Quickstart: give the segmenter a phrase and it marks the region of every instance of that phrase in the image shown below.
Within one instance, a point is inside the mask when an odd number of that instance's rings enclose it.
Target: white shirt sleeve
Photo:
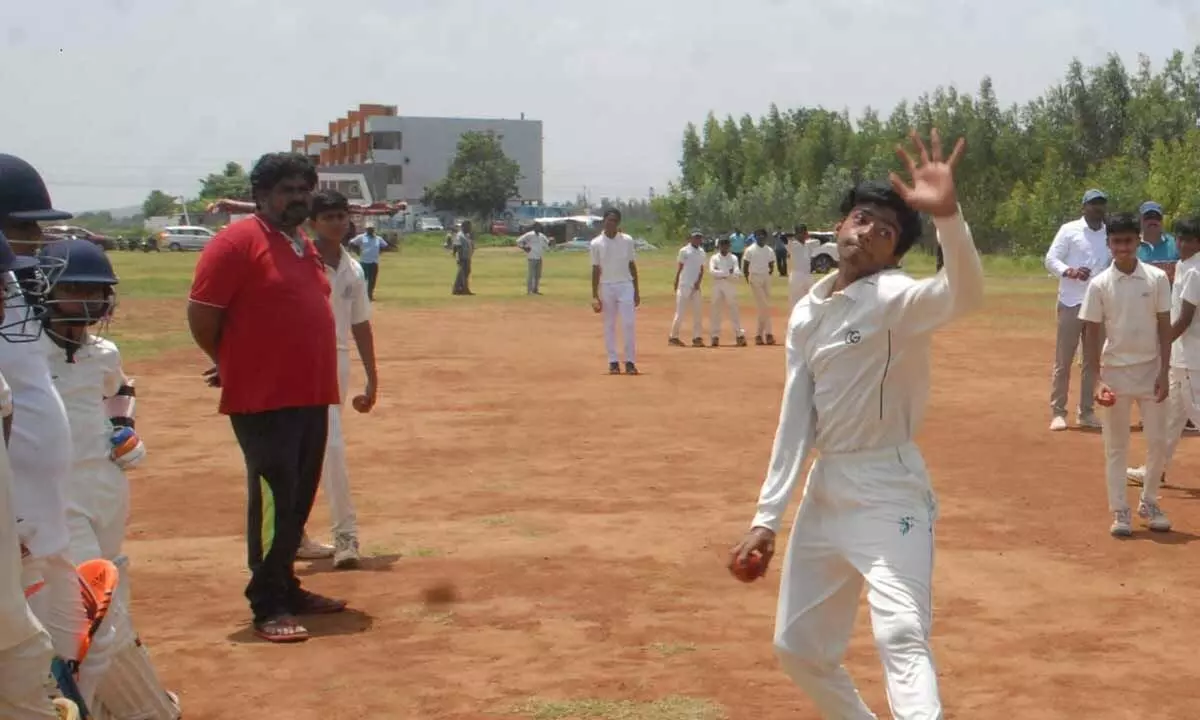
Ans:
[[[1165,271],[1155,277],[1156,309],[1156,313],[1170,313],[1171,309],[1171,285]]]
[[[636,261],[637,252],[636,247],[636,243],[630,236],[626,236],[628,248],[628,262],[632,263]]]
[[[932,277],[917,281],[904,290],[897,300],[895,329],[900,333],[914,335],[926,333],[982,306],[984,295],[982,262],[960,209],[954,216],[934,219],[938,240],[943,250],[944,265],[943,271]]]
[[[677,255],[677,263],[682,266],[685,262],[686,256],[686,248],[681,248]],[[631,258],[632,260],[632,253]]]
[[[767,473],[761,489],[752,527],[763,527],[778,533],[805,461],[813,446],[815,438],[816,412],[813,400],[814,380],[799,347],[795,346],[792,339],[795,335],[789,326],[787,349],[787,372],[779,421]]]
[[[602,266],[602,252],[600,243],[594,240],[593,240],[590,246],[591,263],[594,267],[598,267]]]
[[[1085,322],[1104,323],[1104,311],[1102,293],[1101,295],[1099,284],[1093,280],[1087,284],[1083,300],[1078,313],[1079,319]]]
[[[1061,278],[1070,267],[1066,262],[1069,252],[1069,246],[1068,242],[1069,234],[1065,225],[1060,228],[1052,242],[1044,258],[1044,266],[1055,278]]]
[[[1182,300],[1195,306],[1200,306],[1200,274],[1194,269],[1186,270],[1182,279],[1181,292],[1181,298]]]

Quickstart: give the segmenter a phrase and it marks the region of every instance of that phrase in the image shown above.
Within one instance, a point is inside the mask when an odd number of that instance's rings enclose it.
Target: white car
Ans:
[[[418,222],[418,232],[427,232],[444,231],[445,229],[441,220],[436,217],[421,217]]]
[[[216,233],[208,228],[201,226],[167,226],[156,236],[158,248],[172,251],[201,250],[209,243]]]
[[[810,232],[807,244],[811,259],[812,272],[822,274],[827,273],[837,267],[839,258],[836,241],[836,235],[832,232]]]

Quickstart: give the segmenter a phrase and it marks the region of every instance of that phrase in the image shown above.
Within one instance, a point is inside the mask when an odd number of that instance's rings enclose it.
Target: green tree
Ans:
[[[153,190],[147,196],[142,205],[142,214],[146,217],[154,217],[174,214],[177,202],[175,197],[167,194],[160,190]]]
[[[488,219],[495,213],[501,211],[509,200],[519,197],[517,183],[521,175],[519,164],[506,156],[496,135],[490,132],[466,132],[459,139],[456,155],[445,177],[425,190],[423,202],[440,211],[448,211]]]
[[[201,187],[199,198],[206,200],[228,199],[243,200],[250,200],[252,196],[249,177],[245,170],[240,164],[231,161],[227,163],[222,172],[210,174],[205,178],[201,179]]]

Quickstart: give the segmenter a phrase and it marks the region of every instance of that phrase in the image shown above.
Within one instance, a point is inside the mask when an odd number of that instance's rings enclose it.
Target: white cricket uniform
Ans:
[[[931,588],[936,502],[922,457],[914,443],[929,397],[931,336],[936,329],[983,304],[983,267],[962,215],[935,220],[945,257],[945,272],[917,281],[899,270],[886,270],[833,293],[837,272],[819,281],[792,311],[787,334],[787,375],[778,429],[753,525],[778,531],[808,452],[817,451],[786,550],[775,628],[775,646],[787,674],[812,697],[823,717],[850,720],[875,718],[859,696],[842,663],[865,578],[876,643],[883,662],[892,714],[899,720],[942,717],[936,674],[929,644],[932,617]]]
[[[789,297],[789,309],[793,308],[800,298],[809,291],[812,283],[811,262],[811,254],[807,243],[793,238],[788,243],[787,248],[789,259],[788,265]]]
[[[590,250],[592,265],[600,268],[599,290],[603,318],[605,343],[609,363],[619,362],[616,344],[616,328],[618,315],[621,322],[626,362],[636,363],[635,289],[630,265],[636,261],[636,245],[632,238],[624,233],[618,233],[611,238],[602,233],[591,241]]]
[[[46,674],[54,655],[50,638],[30,609],[23,593],[21,551],[11,494],[13,479],[6,445],[0,441],[0,718],[17,720],[52,719],[57,718],[46,691]],[[13,412],[11,391],[6,381],[0,376],[0,416],[9,417]]]
[[[1200,313],[1197,314],[1182,335],[1173,342],[1171,354],[1170,383],[1168,400],[1167,441],[1164,469],[1170,465],[1179,444],[1185,426],[1189,418],[1195,424],[1200,422]],[[1200,253],[1177,263],[1175,281],[1172,286],[1172,302],[1171,319],[1173,324],[1179,317],[1185,302],[1200,308]]]
[[[702,311],[702,294],[697,285],[702,278],[707,257],[704,249],[688,243],[681,248],[677,256],[677,263],[681,266],[676,293],[676,309],[671,328],[670,338],[677,339],[685,315],[691,313],[693,326],[692,339],[703,338]]]
[[[1153,266],[1138,261],[1133,271],[1127,275],[1111,265],[1089,281],[1079,312],[1080,320],[1103,325],[1105,339],[1100,361],[1101,380],[1111,388],[1116,397],[1115,403],[1107,409],[1107,418],[1103,424],[1109,509],[1114,512],[1130,509],[1125,496],[1127,459],[1132,405],[1137,403],[1142,420],[1147,449],[1146,476],[1141,497],[1144,502],[1155,503],[1167,452],[1167,404],[1155,401],[1155,383],[1161,371],[1164,359],[1160,357],[1157,314],[1171,312],[1171,286],[1165,272]]]
[[[338,357],[338,373],[341,404],[329,406],[329,426],[322,478],[322,487],[330,508],[334,536],[357,537],[356,515],[351,498],[344,434],[342,428],[342,406],[348,398],[351,357],[352,327],[371,320],[371,307],[367,294],[367,285],[364,272],[359,263],[343,250],[337,269],[326,265],[326,273],[331,285],[331,303],[335,322]]]
[[[742,272],[738,258],[731,252],[727,254],[717,252],[712,255],[709,261],[709,272],[713,279],[713,293],[711,315],[711,334],[714,339],[719,339],[722,319],[722,308],[728,306],[732,325],[737,338],[744,338],[744,331],[741,325],[736,295],[736,284],[738,279],[742,277]]]
[[[79,592],[78,576],[68,556],[69,537],[63,493],[70,467],[72,454],[71,433],[62,401],[53,384],[46,357],[45,344],[50,342],[44,335],[33,342],[11,342],[0,338],[0,371],[11,386],[14,411],[9,456],[13,477],[13,504],[18,521],[18,533],[31,554],[23,559],[23,588],[39,582],[45,583],[27,602],[51,637],[55,653],[68,660],[77,656],[79,635],[88,623]],[[30,317],[30,310],[12,274],[8,272],[5,313],[8,318]],[[80,667],[78,680],[82,692],[94,687],[96,666],[90,657]]]
[[[756,338],[773,334],[771,316],[770,293],[771,268],[776,259],[775,251],[773,246],[754,243],[746,249],[743,259],[747,266],[748,278],[756,304],[757,315]]]
[[[527,264],[527,294],[540,294],[540,282],[542,270],[542,262],[544,254],[550,245],[549,239],[544,234],[531,230],[518,238],[517,246],[529,250],[526,254]]]

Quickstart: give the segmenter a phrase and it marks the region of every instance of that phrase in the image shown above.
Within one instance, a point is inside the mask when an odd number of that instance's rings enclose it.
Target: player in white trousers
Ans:
[[[947,161],[935,128],[930,149],[912,132],[919,159],[901,152],[913,185],[892,174],[891,183],[863,183],[852,189],[841,205],[843,219],[836,227],[839,269],[819,282],[792,310],[787,337],[787,374],[778,430],[751,530],[730,553],[730,570],[748,580],[765,571],[775,551],[775,539],[808,454],[817,452],[788,544],[777,611],[774,644],[785,671],[813,700],[821,717],[831,720],[868,720],[876,717],[860,697],[842,663],[865,580],[874,635],[882,661],[892,716],[898,720],[939,720],[944,717],[930,644],[934,532],[937,504],[922,457],[914,442],[929,398],[931,335],[946,323],[983,304],[983,269],[957,201],[953,170],[964,148],[961,139]],[[944,273],[916,281],[896,266],[921,235],[920,212],[931,214],[947,261]]]
[[[610,374],[619,374],[621,370],[616,342],[616,325],[619,316],[624,341],[625,373],[633,376],[639,373],[636,363],[636,337],[635,310],[641,304],[635,242],[630,236],[619,231],[621,216],[620,210],[610,209],[603,214],[603,231],[590,244],[592,275],[593,312],[603,313],[604,335]]]
[[[787,246],[789,261],[788,285],[789,289],[789,311],[810,289],[812,282],[811,255],[808,245],[808,232],[806,224],[796,226],[795,233],[789,238]]]
[[[1200,217],[1179,220],[1174,227],[1180,259],[1175,268],[1175,278],[1172,288],[1171,320],[1173,341],[1171,351],[1170,385],[1167,403],[1166,435],[1167,439],[1164,461],[1164,472],[1159,487],[1166,484],[1166,469],[1170,466],[1187,423],[1200,424],[1200,323],[1196,322],[1196,309],[1200,302]],[[1127,470],[1127,478],[1136,485],[1144,484],[1146,465]]]
[[[674,291],[676,298],[676,307],[668,342],[676,347],[685,345],[678,337],[685,315],[690,313],[693,327],[692,340],[692,347],[704,347],[702,316],[702,295],[701,288],[707,257],[702,247],[703,233],[694,229],[689,237],[689,242],[681,248],[677,256],[677,270],[674,282]]]
[[[70,543],[69,556],[74,566],[99,557],[113,562],[121,576],[105,619],[87,654],[102,654],[107,664],[92,696],[84,698],[93,717],[99,720],[176,720],[181,716],[177,697],[164,688],[145,647],[141,642],[132,621],[129,561],[122,548],[129,514],[129,485],[125,473],[145,457],[145,449],[134,429],[135,394],[133,382],[124,372],[118,347],[94,331],[109,321],[116,304],[115,289],[118,280],[103,249],[88,240],[64,240],[45,245],[40,257],[43,262],[53,259],[65,264],[45,303],[48,310],[42,346],[67,414],[73,440],[72,464],[64,490]]]
[[[747,282],[750,286],[755,300],[757,320],[755,338],[755,345],[775,345],[775,340],[773,333],[771,314],[770,293],[771,276],[774,272],[776,256],[774,248],[766,245],[767,233],[764,229],[759,229],[754,236],[755,242],[746,249],[743,258],[744,272]]]
[[[1109,510],[1112,514],[1111,534],[1120,537],[1132,535],[1132,515],[1125,495],[1131,408],[1137,402],[1147,447],[1146,474],[1137,513],[1153,531],[1169,531],[1170,522],[1158,503],[1158,491],[1166,460],[1167,440],[1166,417],[1172,337],[1170,314],[1172,288],[1165,272],[1136,258],[1141,233],[1138,219],[1129,213],[1112,215],[1107,222],[1108,246],[1113,262],[1089,282],[1078,316],[1084,323],[1084,340],[1092,354],[1084,354],[1095,364],[1088,370],[1099,371],[1095,400],[1109,408],[1102,429],[1106,456],[1106,480]]]
[[[737,346],[745,346],[746,342],[740,318],[736,295],[736,279],[742,275],[739,259],[731,251],[731,240],[726,236],[719,240],[718,251],[712,255],[709,261],[709,272],[713,279],[712,315],[711,319],[712,347],[719,347],[723,308],[728,308]]]
[[[331,301],[336,327],[340,400],[342,404],[330,406],[329,425],[321,483],[330,507],[334,543],[332,547],[314,543],[305,533],[297,557],[301,559],[332,557],[335,569],[351,569],[359,564],[359,543],[357,521],[350,490],[348,467],[341,411],[349,393],[350,357],[350,340],[352,336],[364,367],[366,383],[363,393],[354,397],[352,407],[360,413],[370,413],[377,400],[377,367],[366,278],[362,268],[343,248],[340,241],[349,224],[349,203],[345,196],[331,189],[314,193],[311,206],[311,223],[331,287]]]

